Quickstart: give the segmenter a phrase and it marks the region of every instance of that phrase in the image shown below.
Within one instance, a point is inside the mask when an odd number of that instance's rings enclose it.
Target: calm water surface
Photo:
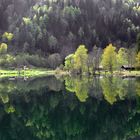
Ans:
[[[134,78],[98,77],[91,78],[83,77],[79,77],[75,78],[67,77],[58,78],[52,77],[47,77],[45,78],[40,78],[24,80],[22,79],[1,79],[0,82],[0,140],[140,140],[140,120],[140,78]]]

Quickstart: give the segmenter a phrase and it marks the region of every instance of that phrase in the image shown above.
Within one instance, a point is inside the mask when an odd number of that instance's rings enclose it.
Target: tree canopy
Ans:
[[[54,53],[60,53],[63,59],[69,54],[73,53],[75,49],[77,49],[80,44],[85,44],[90,52],[95,44],[100,48],[105,48],[110,42],[120,49],[120,47],[129,48],[133,48],[134,45],[136,45],[136,37],[137,39],[137,46],[139,49],[139,43],[140,23],[140,7],[138,1],[129,1],[121,0],[117,1],[111,0],[106,1],[102,0],[87,0],[89,1],[81,0],[44,0],[27,0],[29,1],[21,0],[16,0],[14,1],[7,0],[0,2],[0,35],[12,42],[10,42],[11,48],[9,52],[16,53],[24,52],[33,54],[37,51],[41,51],[42,55],[48,56]],[[3,42],[2,38],[0,38],[0,42]]]
[[[111,71],[109,72],[113,72],[113,71],[117,66],[117,58],[116,47],[111,44],[109,44],[104,50],[102,57],[102,59],[101,63],[105,69]]]

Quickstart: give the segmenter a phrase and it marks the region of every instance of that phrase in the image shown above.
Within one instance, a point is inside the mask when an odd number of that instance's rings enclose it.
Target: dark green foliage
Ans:
[[[0,66],[3,67],[8,68],[13,67],[17,68],[18,67],[23,67],[24,65],[36,67],[45,67],[49,66],[47,64],[47,59],[39,56],[40,55],[34,55],[24,54],[25,53],[14,56],[10,55],[9,54],[0,56]]]
[[[106,1],[102,0],[81,0],[77,1],[65,0],[67,1],[61,0],[57,1],[41,0],[36,1],[34,0],[16,0],[12,1],[6,0],[0,3],[0,33],[2,36],[3,32],[10,32],[14,34],[14,39],[11,43],[11,47],[10,51],[16,53],[21,52],[36,53],[37,50],[41,50],[44,55],[49,55],[53,53],[60,53],[63,59],[67,55],[71,53],[76,49],[79,44],[85,44],[88,48],[88,50],[91,50],[95,44],[99,47],[103,48],[104,47],[111,42],[119,47],[126,47],[130,46],[136,42],[136,37],[140,30],[140,12],[139,7],[136,1],[127,1],[121,0],[117,1],[111,0]]]
[[[0,58],[0,67],[9,67],[15,65],[15,58],[12,56],[8,54],[6,55],[1,55]]]
[[[51,55],[50,54],[47,60],[48,66],[49,68],[54,69],[55,69],[60,66],[61,63],[62,65],[62,59],[60,55],[61,54],[55,53]]]

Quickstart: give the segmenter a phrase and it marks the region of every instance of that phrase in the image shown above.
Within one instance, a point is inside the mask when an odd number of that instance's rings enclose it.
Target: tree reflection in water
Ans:
[[[97,140],[117,140],[128,139],[139,135],[140,133],[140,87],[140,78],[132,79],[125,79],[114,77],[106,77],[102,78],[96,77],[92,78],[82,77],[65,77],[59,80],[53,77],[46,77],[48,78],[34,79],[27,81],[9,81],[5,79],[0,81],[0,139],[5,140],[18,140],[22,139],[31,140],[90,140],[94,139]]]

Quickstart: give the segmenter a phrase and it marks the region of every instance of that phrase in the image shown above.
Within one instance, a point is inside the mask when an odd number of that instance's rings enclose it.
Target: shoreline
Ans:
[[[19,70],[12,70],[0,69],[0,78],[13,77],[39,77],[53,75],[55,74],[55,70],[40,69],[35,69],[23,70],[17,71]]]
[[[106,75],[105,72],[101,72],[101,75],[104,76],[114,76],[127,77],[140,77],[140,71],[114,71],[113,74],[109,73],[109,71]]]
[[[41,69],[37,69],[21,70],[20,71],[16,70],[0,69],[0,78],[13,77],[38,77],[49,76],[53,75],[62,76],[69,75],[71,76],[72,74],[70,72],[61,70],[55,70]],[[140,71],[115,71],[111,74],[110,72],[101,71],[100,73],[98,72],[97,71],[95,75],[82,74],[82,75],[87,76],[85,75],[90,76],[114,76],[127,77],[125,78],[130,77],[140,77]]]

